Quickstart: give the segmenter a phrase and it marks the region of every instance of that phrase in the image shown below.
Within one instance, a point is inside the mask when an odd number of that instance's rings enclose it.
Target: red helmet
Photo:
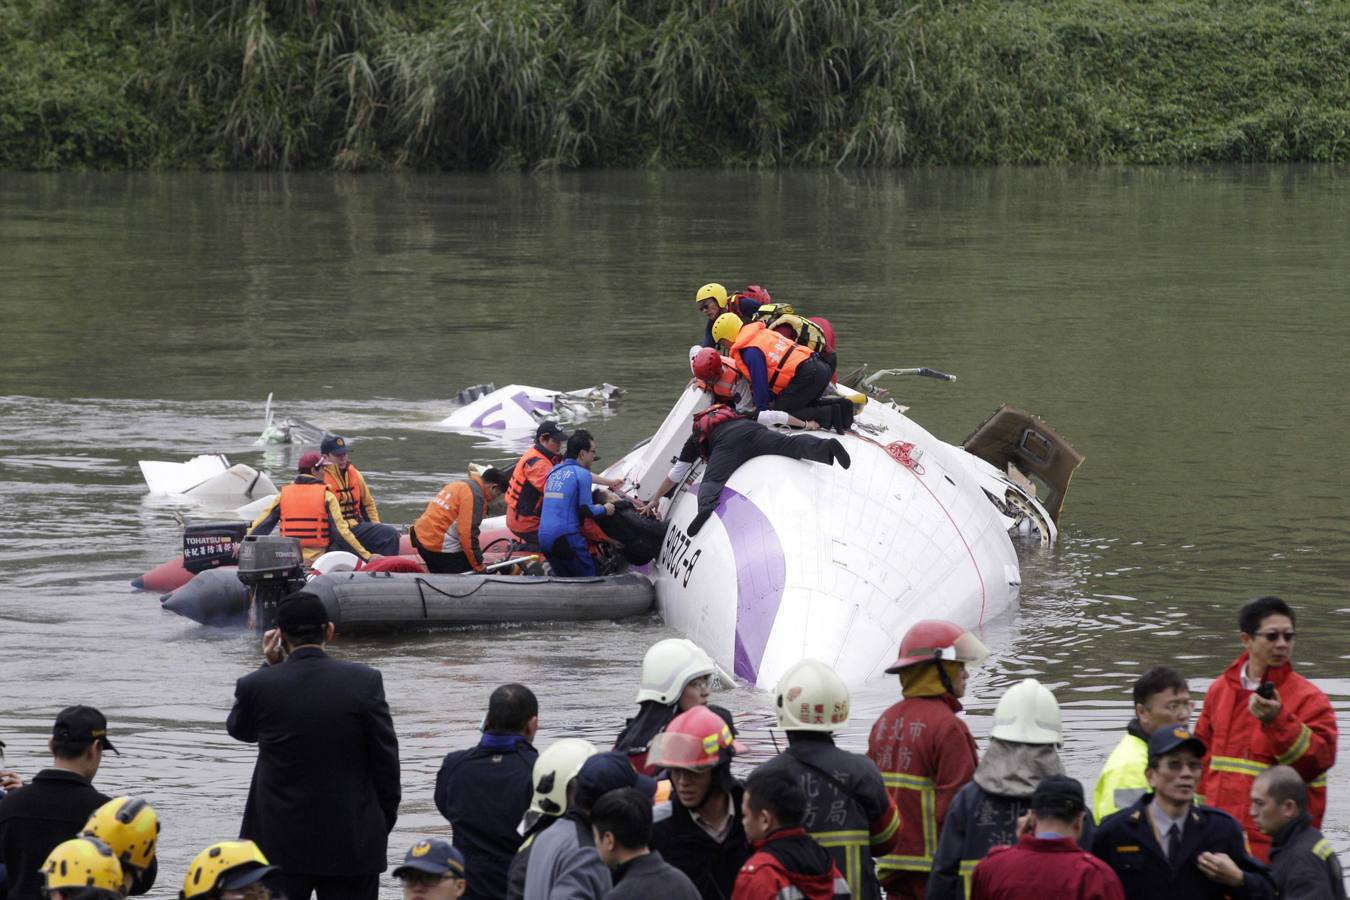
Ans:
[[[954,623],[942,620],[923,620],[912,626],[902,639],[897,661],[885,670],[888,674],[894,674],[907,667],[921,663],[939,660],[959,661],[963,663],[978,664],[990,655],[988,649],[972,634]]]
[[[720,377],[723,366],[722,359],[718,352],[715,348],[705,347],[695,354],[691,361],[691,368],[695,376],[701,380],[709,382],[715,381]]]
[[[697,770],[715,767],[723,760],[744,752],[745,746],[735,739],[727,722],[706,706],[697,706],[674,718],[665,730],[652,739],[647,756],[648,766]]]
[[[761,304],[765,304],[773,302],[769,292],[762,286],[755,284],[750,284],[740,293],[744,296],[753,301]]]

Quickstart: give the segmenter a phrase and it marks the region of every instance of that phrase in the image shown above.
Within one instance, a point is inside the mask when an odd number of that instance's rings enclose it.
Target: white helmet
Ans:
[[[550,745],[537,758],[532,771],[533,794],[529,811],[536,814],[561,815],[567,806],[567,789],[587,759],[598,752],[598,748],[589,741],[576,738],[564,738]]]
[[[789,731],[806,731],[831,732],[845,728],[849,719],[849,689],[830,666],[817,660],[805,659],[788,669],[781,678],[775,690],[775,707],[779,727]]]
[[[1062,744],[1062,729],[1060,708],[1052,692],[1035,679],[1029,678],[1007,689],[997,704],[990,734],[994,738],[1024,744]]]
[[[689,682],[697,678],[717,673],[717,667],[708,654],[690,640],[673,638],[659,641],[651,646],[645,654],[641,671],[641,684],[636,698],[639,703],[649,700],[668,705],[676,703]]]

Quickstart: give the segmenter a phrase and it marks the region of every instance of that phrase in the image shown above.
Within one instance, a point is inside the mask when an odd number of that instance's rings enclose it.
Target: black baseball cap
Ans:
[[[557,422],[552,420],[546,420],[539,425],[536,431],[536,439],[541,439],[546,437],[558,440],[562,442],[566,442],[569,436],[562,430]]]
[[[77,743],[98,741],[103,749],[120,754],[107,737],[107,718],[98,710],[90,706],[76,705],[64,709],[57,715],[53,729],[53,737],[58,740]]]
[[[342,436],[330,434],[325,434],[320,445],[320,450],[323,454],[334,455],[346,455],[349,451],[346,440]]]
[[[1065,776],[1056,775],[1043,778],[1035,789],[1031,798],[1030,807],[1034,812],[1053,815],[1070,821],[1087,808],[1081,783],[1075,779]]]
[[[1154,731],[1150,737],[1148,744],[1148,756],[1150,760],[1174,752],[1179,749],[1190,749],[1198,756],[1204,756],[1207,751],[1206,745],[1183,725],[1166,725]]]
[[[314,594],[303,591],[299,591],[289,595],[278,605],[274,619],[275,625],[285,631],[292,629],[326,625],[331,621],[328,611],[321,599]]]
[[[577,784],[579,791],[585,791],[593,798],[597,798],[607,792],[623,788],[636,788],[649,798],[654,797],[657,785],[654,779],[636,772],[626,754],[618,750],[591,755],[583,764],[577,774]]]

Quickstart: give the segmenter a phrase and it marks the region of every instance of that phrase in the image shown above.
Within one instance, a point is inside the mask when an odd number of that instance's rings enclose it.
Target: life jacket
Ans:
[[[750,374],[741,356],[741,352],[748,347],[753,347],[764,353],[769,389],[775,395],[785,389],[795,375],[799,365],[813,356],[812,352],[784,336],[767,330],[763,324],[756,322],[743,326],[731,348],[731,357],[739,372],[749,380]]]
[[[516,464],[506,494],[507,526],[513,533],[524,534],[537,531],[539,527],[539,514],[548,473],[559,460],[536,445],[527,450]]]
[[[349,464],[345,470],[341,470],[337,465],[329,464],[323,468],[323,477],[326,485],[337,497],[344,517],[349,523],[365,521],[363,479],[354,465]]]
[[[706,409],[694,414],[692,430],[701,457],[706,461],[710,453],[709,442],[714,430],[722,423],[743,417],[731,407],[721,403],[716,403]]]
[[[712,394],[715,403],[734,405],[735,385],[740,376],[732,360],[726,357],[720,357],[722,365],[718,378],[713,382],[702,382],[704,388]]]
[[[771,323],[781,316],[794,314],[795,310],[790,304],[782,303],[763,303],[750,319],[760,322],[771,328]]]
[[[329,489],[324,483],[312,484],[292,484],[283,486],[280,491],[280,533],[284,536],[298,538],[303,548],[327,548],[330,542],[328,520],[327,494]]]
[[[786,336],[791,335],[798,344],[814,352],[821,353],[830,351],[830,343],[825,332],[817,323],[800,316],[789,313],[778,316],[766,324],[767,329]]]

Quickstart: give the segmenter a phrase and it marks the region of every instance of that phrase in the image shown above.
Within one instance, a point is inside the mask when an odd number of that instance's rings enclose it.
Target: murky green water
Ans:
[[[348,435],[389,522],[405,523],[470,460],[503,459],[504,452],[436,429],[460,386],[490,380],[569,389],[608,380],[630,391],[616,414],[593,424],[610,459],[651,431],[687,377],[686,348],[700,333],[691,292],[706,280],[765,283],[778,298],[834,320],[842,365],[928,365],[957,373],[958,383],[895,382],[896,393],[932,432],[957,442],[1003,401],[1039,412],[1088,455],[1069,496],[1060,546],[1025,557],[1021,609],[988,627],[995,656],[973,681],[971,727],[981,737],[1002,687],[1031,673],[1052,684],[1065,708],[1069,770],[1089,783],[1128,714],[1128,685],[1144,667],[1171,660],[1201,688],[1237,654],[1235,608],[1249,595],[1281,593],[1300,610],[1298,664],[1350,710],[1350,653],[1345,644],[1350,567],[1341,452],[1349,440],[1344,343],[1350,335],[1350,192],[1346,169],[1248,168],[1213,170],[949,170],[898,175],[598,174],[550,177],[0,176],[0,661],[0,729],[11,765],[30,775],[45,763],[45,739],[56,709],[80,701],[104,708],[124,756],[110,759],[96,782],[104,791],[145,794],[163,815],[161,896],[170,897],[196,849],[236,833],[255,751],[223,733],[234,680],[257,663],[250,637],[200,628],[159,610],[155,595],[130,592],[127,580],[177,551],[176,506],[147,498],[135,461],[218,451],[286,478],[294,455],[252,447],[268,391],[283,409]],[[476,631],[345,643],[336,652],[383,668],[403,750],[405,802],[390,854],[445,826],[430,801],[442,753],[469,743],[491,687],[510,679],[534,685],[543,703],[541,744],[571,733],[610,741],[629,710],[642,651],[668,632],[657,621]],[[739,688],[720,695],[739,715],[758,754],[770,751],[766,695]],[[856,748],[897,689],[887,680],[859,690],[846,743]],[[1350,779],[1332,771],[1328,833],[1350,847]]]

